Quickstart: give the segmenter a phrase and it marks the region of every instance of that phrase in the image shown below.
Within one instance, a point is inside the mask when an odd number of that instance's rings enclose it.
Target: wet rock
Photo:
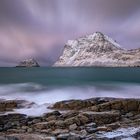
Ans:
[[[69,130],[65,129],[56,129],[56,130],[51,132],[51,134],[56,136],[60,134],[64,134],[69,132]]]
[[[28,129],[28,126],[22,126],[21,129],[26,130]]]
[[[139,106],[140,102],[140,100],[133,99],[129,99],[125,101],[128,102],[126,104],[128,105],[122,107],[126,109],[126,112],[134,111],[138,111]],[[122,104],[124,104],[123,101]]]
[[[67,109],[61,113],[58,111],[54,111],[50,112],[38,117],[27,117],[26,115],[17,113],[11,114],[0,115],[0,137],[3,133],[6,134],[13,134],[17,133],[20,134],[22,133],[23,139],[29,138],[34,139],[34,133],[39,134],[35,136],[40,140],[46,140],[43,135],[55,136],[59,140],[77,139],[94,140],[94,139],[107,140],[108,138],[102,135],[110,132],[120,133],[117,129],[132,127],[135,129],[140,125],[139,105],[139,99],[123,99],[95,98],[96,99],[81,100],[77,102],[77,100],[66,101],[58,103],[60,108]],[[132,137],[138,139],[140,135],[140,131],[136,131],[138,132],[132,133]],[[125,137],[118,137],[118,139],[126,138],[131,136]],[[75,108],[77,109],[72,110],[66,110]],[[16,136],[17,139],[21,138],[21,134],[19,138]],[[83,105],[80,107],[76,107],[77,106]],[[132,132],[132,129],[128,131]],[[103,137],[97,137],[101,135]],[[74,105],[71,104],[74,103]],[[15,137],[15,135],[12,136]]]
[[[106,125],[107,127],[112,129],[113,130],[117,129],[122,125],[118,122],[114,122],[116,123],[113,123]]]
[[[37,105],[33,102],[32,102],[24,100],[15,100],[15,101],[17,104],[17,108],[30,108],[35,105]]]
[[[115,122],[119,120],[120,120],[120,115],[121,117],[120,113],[116,112],[109,111],[111,112],[83,112],[83,115],[87,116],[89,119],[89,120],[94,122],[98,125],[107,124]]]
[[[122,105],[122,101],[120,100],[116,100],[118,101],[113,101],[109,103],[110,105],[110,109],[113,110],[111,109],[116,110],[121,110]]]
[[[76,136],[72,135],[74,136],[70,136],[69,135],[68,140],[80,140],[80,136]]]
[[[8,111],[12,111],[13,109],[17,108],[17,104],[18,105],[16,101],[12,100],[7,100],[9,101],[0,101],[0,112]]]
[[[32,116],[28,116],[28,123],[29,125],[41,122],[43,119],[40,115],[40,117]]]
[[[6,137],[0,136],[0,140],[21,140],[16,137],[12,136],[4,136]]]
[[[57,140],[67,140],[70,135],[69,133],[64,133],[66,134],[60,134],[57,136]]]
[[[52,130],[53,129],[45,129],[38,131],[42,134],[51,134]]]
[[[33,128],[36,129],[40,130],[45,129],[47,129],[55,127],[55,121],[53,119],[52,121],[46,122],[37,123],[33,125]]]
[[[80,114],[76,117],[80,120],[80,124],[83,125],[89,122],[89,118],[86,116],[82,114]]]
[[[12,134],[13,135],[7,136],[7,137],[14,137],[14,138],[17,138],[15,140],[55,140],[55,138],[54,137],[46,137],[42,135],[37,135],[37,134]],[[12,139],[8,139],[8,140],[12,140]],[[13,140],[14,140],[14,139]]]
[[[29,108],[33,106],[34,104],[35,106],[35,103],[23,100],[0,100],[0,112],[5,112],[10,111],[11,113],[11,111],[15,112],[12,110],[16,109],[25,108]]]
[[[86,137],[87,133],[88,134],[86,130],[84,129],[80,131],[81,138],[82,137]]]
[[[102,126],[98,127],[97,126],[97,131],[105,131],[105,132],[113,130],[109,127],[104,126],[100,127]]]
[[[61,134],[57,136],[57,140],[81,140],[79,135],[77,135],[73,133],[71,134],[72,133],[68,133],[64,134]]]
[[[46,117],[46,121],[48,121],[48,122],[52,120],[57,120],[57,116],[53,115],[54,116],[51,116],[47,118]]]
[[[81,123],[78,117],[74,117],[67,119],[63,122],[68,126],[71,125],[75,123],[78,125],[82,124]]]
[[[97,130],[96,126],[97,127],[96,123],[88,123],[90,124],[86,124],[85,127],[86,131],[91,134],[91,133],[95,133]]]
[[[130,118],[134,116],[135,115],[131,112],[127,113],[125,116],[126,118]]]
[[[41,122],[41,118],[37,118],[33,119],[32,123],[35,124]]]
[[[119,100],[112,101],[105,103],[94,106],[93,106],[87,109],[94,111],[101,111],[99,112],[104,111],[115,110],[119,110],[125,113],[127,113],[133,111],[138,111],[139,106],[140,102],[140,100],[138,99],[123,99]]]
[[[24,129],[8,129],[7,132],[14,133],[25,133],[27,131]]]
[[[69,111],[65,113],[60,116],[65,119],[66,119],[74,117],[78,115],[80,113],[77,111]]]
[[[73,124],[69,126],[69,130],[73,130],[77,129],[77,124]]]
[[[30,133],[34,132],[33,131],[33,128],[27,128],[27,132]]]
[[[124,116],[122,117],[121,118],[121,122],[128,124],[126,123],[132,123],[133,121],[128,118],[125,118]]]
[[[65,122],[61,120],[59,120],[55,122],[55,126],[58,128],[65,128],[66,126],[65,127]]]
[[[89,133],[93,133],[97,132],[97,128],[91,127],[86,127],[86,131]]]
[[[85,127],[92,127],[96,128],[97,127],[96,123],[92,123],[94,122],[87,124],[86,123]]]
[[[140,113],[138,115],[137,113],[134,117],[133,115],[133,119],[140,119]]]
[[[66,110],[77,110],[84,109],[90,107],[94,105],[96,105],[106,102],[113,99],[109,98],[111,99],[107,98],[109,99],[105,98],[104,99],[102,98],[91,98],[93,99],[81,100],[71,100],[58,102],[56,103],[51,107],[49,107],[53,109]]]
[[[72,100],[70,101],[65,101],[59,102],[54,104],[52,108],[63,110],[78,110],[83,108],[89,105],[90,107],[91,104],[87,102],[80,100]]]
[[[48,122],[40,122],[42,123],[37,123],[33,126],[35,130],[36,129],[39,129],[40,130],[49,128],[48,127]]]
[[[1,131],[5,131],[9,129],[17,127],[21,125],[25,125],[27,122],[27,116],[23,114],[14,113],[14,114],[0,115],[0,125],[3,126],[1,130]]]
[[[50,112],[43,115],[43,118],[48,118],[52,116],[60,116],[62,114],[58,111],[52,111],[54,112]]]

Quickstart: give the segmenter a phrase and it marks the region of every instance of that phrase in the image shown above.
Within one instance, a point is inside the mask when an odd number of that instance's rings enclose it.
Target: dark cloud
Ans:
[[[23,3],[18,0],[1,0],[0,3],[0,21],[1,21],[0,23],[3,24],[14,24],[18,25],[17,24],[21,25],[21,26],[26,24],[26,26],[28,22],[29,24],[30,18],[29,14],[26,8],[23,4]]]
[[[0,65],[9,65],[17,62],[22,59],[31,57],[35,57],[39,60],[41,64],[46,65],[51,63],[55,61],[62,51],[65,42],[69,39],[73,39],[83,35],[92,33],[96,31],[100,31],[110,36],[119,42],[123,47],[128,48],[136,48],[140,47],[140,27],[139,29],[140,21],[140,9],[139,11],[140,4],[140,0],[68,0],[70,1],[62,0],[0,0],[0,49],[1,47],[0,56]]]

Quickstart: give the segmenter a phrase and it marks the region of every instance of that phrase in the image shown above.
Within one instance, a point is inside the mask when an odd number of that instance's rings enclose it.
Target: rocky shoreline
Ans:
[[[74,100],[64,101],[58,102],[48,107],[53,110],[49,112],[37,117],[33,116],[28,116],[24,114],[14,113],[14,109],[20,108],[24,108],[26,106],[30,107],[34,103],[30,103],[26,101],[21,101],[14,100],[12,101],[0,100],[0,140],[140,140],[140,99],[127,99],[105,98],[91,98],[93,99],[81,100]]]

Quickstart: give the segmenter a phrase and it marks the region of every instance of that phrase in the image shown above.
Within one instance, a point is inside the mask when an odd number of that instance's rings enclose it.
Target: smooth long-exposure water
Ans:
[[[38,112],[36,107],[36,113],[39,113],[45,111],[46,107],[44,109],[43,106],[44,104],[49,103],[50,104],[59,101],[73,99],[84,99],[96,97],[106,97],[129,98],[140,98],[140,68],[95,68],[91,67],[75,68],[53,68],[55,67],[49,68],[45,67],[43,68],[39,68],[0,68],[0,99],[20,99],[29,101],[34,102],[38,105]],[[31,110],[26,110],[26,111],[31,113]],[[23,112],[24,114],[25,110],[21,110]]]

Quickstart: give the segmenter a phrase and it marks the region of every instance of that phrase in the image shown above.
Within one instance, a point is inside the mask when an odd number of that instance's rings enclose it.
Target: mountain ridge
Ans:
[[[127,50],[125,49],[115,41],[111,38],[104,34],[100,32],[95,32],[94,34],[83,36],[85,37],[81,37],[75,40],[69,40],[66,44],[64,48],[63,54],[61,55],[59,59],[54,65],[55,66],[90,66],[117,67],[139,67],[140,65],[140,49],[135,49]]]

